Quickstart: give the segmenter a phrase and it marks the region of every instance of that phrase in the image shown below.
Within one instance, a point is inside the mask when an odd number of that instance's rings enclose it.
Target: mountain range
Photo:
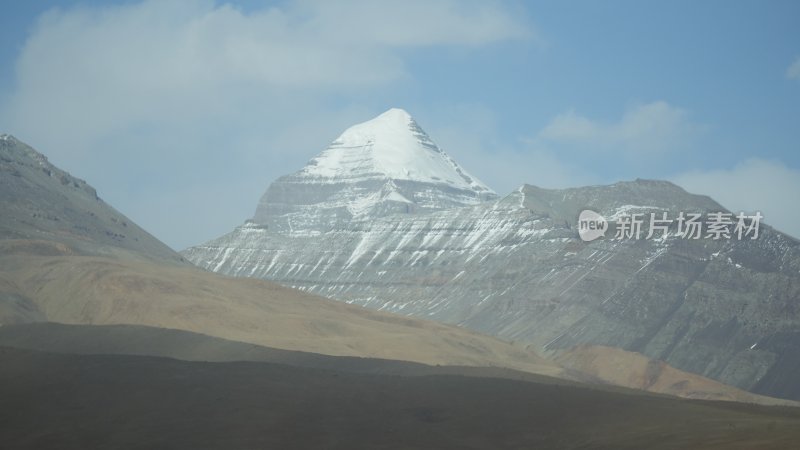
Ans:
[[[800,367],[800,248],[797,240],[761,223],[758,238],[688,239],[679,235],[676,222],[654,239],[600,239],[586,243],[579,237],[578,214],[587,208],[611,220],[632,214],[659,215],[728,213],[724,207],[706,196],[692,194],[669,182],[641,179],[609,185],[564,189],[545,189],[527,184],[500,198],[446,155],[405,111],[392,109],[371,120],[348,129],[326,149],[297,172],[271,183],[252,218],[226,235],[180,252],[186,259],[199,266],[226,275],[264,279],[354,305],[456,325],[518,343],[553,357],[580,346],[618,348],[753,392],[800,400],[800,382],[795,375]]]

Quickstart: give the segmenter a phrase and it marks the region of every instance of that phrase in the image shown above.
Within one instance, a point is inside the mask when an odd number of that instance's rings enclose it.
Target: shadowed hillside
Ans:
[[[586,388],[494,379],[445,375],[414,377],[362,375],[261,363],[198,363],[148,357],[60,355],[5,349],[0,351],[0,395],[4,400],[0,410],[0,440],[9,448],[182,448],[205,449],[255,448],[369,448],[466,449],[489,448],[623,448],[790,449],[800,438],[800,412],[793,409],[691,401],[645,395],[615,393]]]

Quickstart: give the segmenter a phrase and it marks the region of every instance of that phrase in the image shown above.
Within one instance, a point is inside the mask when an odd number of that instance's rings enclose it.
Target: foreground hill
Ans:
[[[782,401],[774,398],[753,394],[696,374],[679,370],[659,360],[654,360],[638,353],[626,351],[618,348],[599,346],[578,346],[561,352],[552,359],[564,368],[570,369],[589,379],[595,379],[609,384],[651,392],[695,399],[732,401],[767,404],[780,404],[798,406],[798,402],[786,400]]]
[[[561,371],[543,366],[535,367],[537,373],[515,370],[500,366],[429,365],[399,360],[344,356],[333,356],[305,351],[280,349],[230,340],[182,330],[131,325],[71,325],[55,323],[33,323],[0,327],[0,346],[60,353],[83,354],[110,354],[166,357],[190,361],[220,362],[241,361],[268,362],[303,367],[361,373],[415,376],[443,374],[454,374],[466,376],[505,378],[538,382],[575,384],[581,382],[610,389],[617,386],[693,399],[736,401],[755,404],[797,406],[796,402],[755,395],[700,376],[675,369],[662,362],[649,360],[641,355],[617,349],[600,347],[580,347],[559,355],[554,361],[565,370]],[[542,374],[557,375],[560,381]]]
[[[262,363],[200,363],[149,357],[64,355],[0,348],[0,439],[5,447],[18,449],[157,448],[229,449],[234,448],[361,448],[474,449],[483,448],[736,449],[789,449],[800,440],[800,412],[794,408],[762,407],[730,403],[692,401],[555,384],[445,375],[407,377],[357,374]]]
[[[556,375],[562,371],[556,365],[523,348],[467,330],[427,321],[366,310],[360,307],[343,304],[260,280],[244,280],[225,277],[193,268],[158,264],[132,259],[67,254],[51,256],[30,253],[31,247],[41,254],[50,244],[49,251],[55,254],[62,248],[45,242],[12,240],[0,242],[0,274],[7,280],[13,280],[11,291],[4,294],[21,300],[15,304],[37,320],[75,324],[131,324],[191,331],[237,341],[277,348],[326,354],[406,360],[429,364],[446,364],[507,367]]]
[[[322,369],[358,373],[414,376],[442,374],[455,374],[467,376],[507,378],[541,382],[577,384],[576,382],[497,366],[491,367],[448,365],[430,365],[395,359],[384,359],[353,356],[336,356],[297,350],[287,350],[242,342],[181,330],[133,325],[75,325],[48,322],[0,326],[0,347],[5,347],[65,354],[155,356],[189,361],[212,362],[268,362],[304,368]],[[583,379],[582,373],[573,373],[568,378]],[[766,399],[765,404],[777,404],[777,399]]]

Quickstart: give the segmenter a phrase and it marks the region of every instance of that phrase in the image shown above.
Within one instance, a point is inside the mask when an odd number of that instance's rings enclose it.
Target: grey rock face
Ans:
[[[143,257],[175,262],[181,262],[181,256],[159,241],[99,198],[94,188],[83,181],[52,165],[45,156],[12,136],[4,134],[0,136],[0,229],[0,240],[14,239],[44,240],[65,244],[71,251],[88,254],[113,254],[117,248],[131,251]],[[36,250],[29,247],[26,251],[50,251],[45,249]]]
[[[526,185],[504,198],[474,205],[408,214],[379,214],[364,220],[308,227],[312,232],[275,226],[249,222],[222,237],[184,251],[185,257],[201,267],[229,275],[267,279],[349,303],[456,324],[509,340],[526,342],[545,352],[583,344],[606,345],[636,351],[683,369],[763,394],[800,398],[800,379],[793,375],[800,366],[800,248],[797,241],[762,224],[758,240],[683,239],[676,236],[674,222],[669,235],[648,239],[581,241],[575,224],[580,210],[589,208],[611,219],[625,213],[666,213],[673,219],[680,212],[714,213],[725,210],[708,197],[693,195],[666,181],[638,180],[605,186],[549,190]],[[282,184],[284,198],[307,197]],[[282,211],[275,209],[272,217],[280,217]]]

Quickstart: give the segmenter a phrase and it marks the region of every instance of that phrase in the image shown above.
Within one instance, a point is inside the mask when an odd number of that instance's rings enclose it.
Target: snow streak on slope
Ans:
[[[641,180],[611,185],[559,190],[525,186],[502,200],[417,214],[389,214],[363,221],[354,221],[317,233],[286,232],[276,227],[250,223],[214,241],[187,250],[183,254],[196,264],[228,275],[264,278],[349,303],[456,324],[506,339],[529,343],[549,351],[587,343],[624,348],[745,389],[762,389],[762,393],[779,394],[792,382],[774,381],[760,386],[761,380],[783,376],[792,365],[800,362],[800,335],[795,315],[797,294],[800,290],[800,245],[766,226],[759,241],[679,240],[674,233],[658,239],[580,241],[574,225],[580,209],[589,208],[611,218],[627,212],[687,212],[720,211],[721,206],[706,197],[691,195],[669,182]]]

